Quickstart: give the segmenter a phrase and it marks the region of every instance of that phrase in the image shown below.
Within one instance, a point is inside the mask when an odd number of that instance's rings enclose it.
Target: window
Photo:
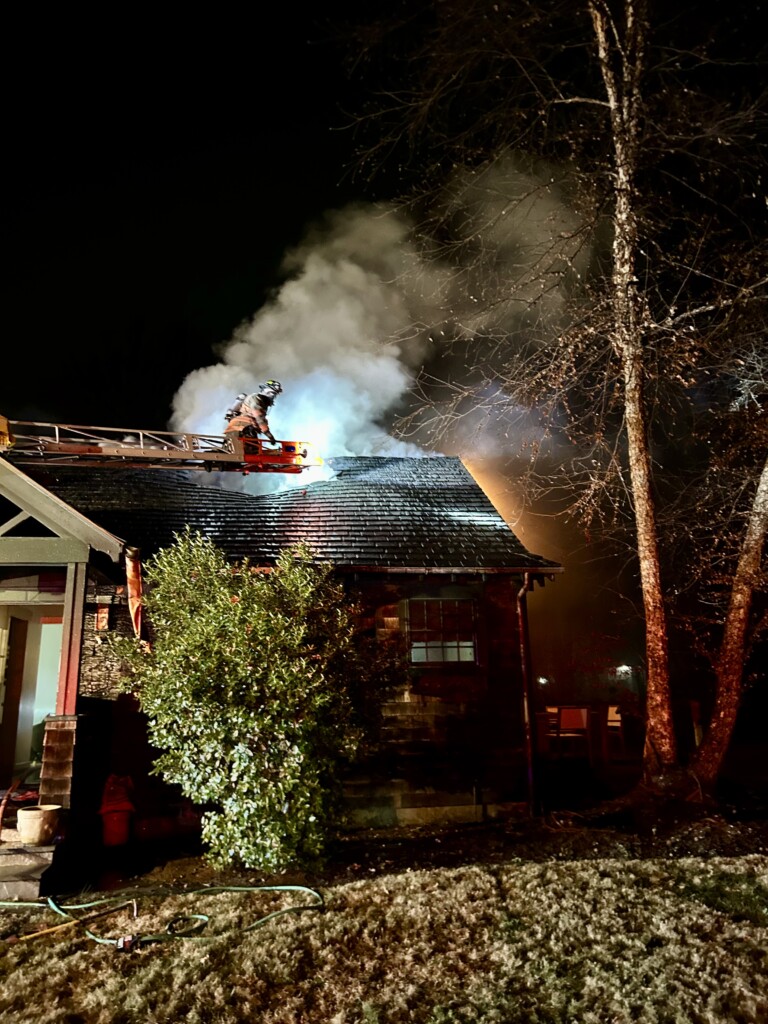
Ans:
[[[474,603],[470,600],[419,599],[407,602],[408,632],[412,663],[427,664],[454,662],[475,664],[476,658]]]

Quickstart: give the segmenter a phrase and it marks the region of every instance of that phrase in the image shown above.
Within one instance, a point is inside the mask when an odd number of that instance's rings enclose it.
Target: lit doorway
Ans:
[[[55,712],[63,632],[63,609],[56,607],[0,606],[0,752],[0,787],[7,787],[13,779],[19,777],[41,760],[45,717]]]

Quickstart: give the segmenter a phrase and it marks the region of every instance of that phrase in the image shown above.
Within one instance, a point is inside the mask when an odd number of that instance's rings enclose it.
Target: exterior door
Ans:
[[[3,706],[0,721],[0,786],[7,787],[12,780],[15,756],[19,706],[22,689],[23,674],[27,634],[27,621],[11,616],[10,623]]]

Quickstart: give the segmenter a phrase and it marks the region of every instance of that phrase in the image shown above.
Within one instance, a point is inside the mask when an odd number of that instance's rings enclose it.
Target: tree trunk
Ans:
[[[676,748],[670,703],[667,625],[663,602],[646,414],[643,391],[645,369],[640,308],[635,272],[638,231],[636,209],[635,177],[640,115],[640,84],[647,26],[644,0],[624,0],[624,24],[619,26],[605,0],[592,0],[590,11],[598,47],[599,62],[610,112],[614,155],[615,193],[612,283],[613,331],[612,343],[622,366],[630,480],[636,524],[640,577],[646,623],[647,695],[644,773],[647,777],[662,774],[676,765]]]
[[[717,780],[729,746],[742,696],[747,634],[754,584],[759,568],[768,525],[768,461],[766,461],[755,494],[732,586],[716,671],[716,697],[712,716],[703,742],[695,754],[691,767],[703,786],[711,789]]]
[[[650,463],[642,394],[642,372],[640,355],[627,348],[622,353],[625,390],[625,425],[627,434],[631,484],[634,503],[640,576],[645,618],[647,687],[646,702],[646,735],[643,761],[644,775],[648,777],[660,774],[675,766],[677,758],[670,694],[667,625],[663,601],[654,498],[652,491]]]

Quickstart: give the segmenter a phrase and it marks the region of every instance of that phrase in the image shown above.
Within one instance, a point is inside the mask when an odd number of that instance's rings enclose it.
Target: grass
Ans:
[[[244,929],[266,913],[305,900],[300,893],[231,892],[184,894],[139,889],[114,895],[117,903],[135,895],[137,918],[130,905],[91,923],[94,935],[113,938],[123,934],[161,935],[176,915],[199,914],[210,918],[203,937],[156,940],[124,954],[86,937],[81,926],[13,943],[6,939],[63,922],[49,910],[4,908],[0,920],[0,1020],[5,1024],[157,1024],[161,1022],[295,1024],[491,1024],[668,1024],[755,1024],[768,1018],[768,855],[747,856],[668,859],[521,860],[387,874],[324,887],[325,909],[282,915],[250,931]]]
[[[723,913],[734,920],[745,921],[764,927],[768,927],[768,890],[755,876],[730,871],[726,872],[716,872],[703,878],[686,878],[681,886],[685,895],[715,910]]]

